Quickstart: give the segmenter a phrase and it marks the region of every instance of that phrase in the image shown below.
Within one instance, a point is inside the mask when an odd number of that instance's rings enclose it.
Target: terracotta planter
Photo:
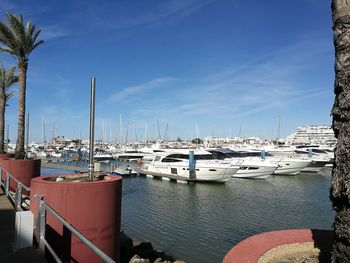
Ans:
[[[31,210],[35,217],[35,223],[39,205],[38,201],[34,197],[35,193],[44,196],[44,201],[70,224],[79,231],[105,253],[118,262],[119,262],[119,242],[121,207],[122,178],[117,176],[106,176],[104,180],[93,182],[55,182],[56,176],[45,176],[32,179],[31,186]],[[47,211],[46,230],[46,238],[59,256],[65,262],[102,262],[102,260],[74,235],[68,230],[63,227],[61,223]],[[83,176],[74,174],[75,175],[61,175],[64,177],[75,178]]]
[[[40,176],[41,170],[41,160],[39,159],[27,159],[23,160],[9,159],[0,159],[0,164],[2,167],[2,180],[5,180],[5,175],[6,171],[7,171],[22,183],[25,185],[30,187],[30,183],[32,178]],[[10,179],[10,188],[12,191],[16,191],[17,187],[17,183]],[[28,195],[30,194],[26,191],[24,191],[21,193]]]
[[[0,159],[3,159],[14,158],[15,155],[14,154],[4,153],[5,154],[0,154]]]
[[[330,253],[333,241],[333,231],[329,230],[303,229],[297,229],[293,230],[286,230],[267,232],[255,235],[244,240],[239,243],[226,254],[222,262],[225,263],[242,262],[249,262],[253,263],[257,262],[261,263],[270,262],[284,262],[287,258],[294,257],[301,255],[304,257],[316,257],[321,262],[330,262]]]

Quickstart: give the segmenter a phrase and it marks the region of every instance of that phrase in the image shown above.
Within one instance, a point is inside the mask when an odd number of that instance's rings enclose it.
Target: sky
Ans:
[[[83,1],[63,0],[17,0],[0,0],[0,19],[6,23],[5,13],[23,14],[25,21],[31,20],[42,32],[38,38],[46,42],[33,51],[29,58],[26,107],[30,117],[30,141],[42,142],[43,136],[43,119],[45,124],[45,139],[49,141],[53,135],[87,139],[89,135],[90,82],[92,77],[96,77],[96,116],[95,139],[126,141],[152,139],[159,137],[189,139],[198,136],[203,138],[209,135],[272,138],[277,136],[279,126],[281,138],[295,131],[298,126],[331,124],[330,112],[333,104],[334,54],[330,0],[266,0],[133,0],[87,0]],[[11,139],[15,141],[17,128],[17,95],[9,101],[6,114]],[[16,60],[5,53],[0,53],[0,59],[6,67],[16,65]]]

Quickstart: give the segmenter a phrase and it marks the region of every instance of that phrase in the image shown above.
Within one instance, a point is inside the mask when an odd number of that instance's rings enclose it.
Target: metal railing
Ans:
[[[5,194],[14,204],[16,211],[23,211],[22,204],[22,192],[24,188],[26,191],[30,191],[30,187],[29,187],[25,185],[7,171],[3,169],[1,165],[0,166],[0,185],[3,186]],[[17,185],[17,187],[14,196],[11,194],[10,187],[10,179],[12,179]],[[4,182],[2,179],[3,177],[3,173],[5,173],[5,178]]]
[[[51,213],[51,214],[79,239],[105,262],[112,263],[117,263],[83,235],[63,218],[43,200],[43,196],[37,194],[33,197],[39,202],[39,209],[37,219],[36,228],[36,232],[37,240],[41,249],[44,250],[45,246],[50,252],[56,261],[57,262],[61,263],[61,260],[52,247],[45,238],[46,213],[47,212]]]

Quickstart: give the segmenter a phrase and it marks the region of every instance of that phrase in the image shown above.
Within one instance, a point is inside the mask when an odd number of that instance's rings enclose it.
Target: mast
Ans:
[[[166,141],[167,137],[168,129],[168,123],[167,121],[166,128],[164,134],[163,141]]]
[[[158,140],[161,140],[161,135],[159,125],[158,119],[157,118],[157,122],[158,136]]]
[[[120,144],[122,144],[122,116],[120,113],[119,120],[119,132],[120,140]]]
[[[145,146],[147,143],[147,127],[148,125],[146,121],[145,123],[145,129],[144,142]]]
[[[42,115],[42,132],[41,130],[42,136],[42,144],[44,145],[46,144],[45,129],[45,119],[43,113]]]
[[[278,115],[278,125],[277,136],[277,140],[279,140],[280,136],[280,115]]]

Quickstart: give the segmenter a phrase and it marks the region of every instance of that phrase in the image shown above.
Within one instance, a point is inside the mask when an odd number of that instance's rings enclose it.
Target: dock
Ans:
[[[89,172],[88,171],[88,167],[77,166],[66,164],[50,162],[42,162],[41,167],[44,168],[59,169],[73,171],[79,173]]]
[[[13,244],[15,233],[15,220],[16,212],[13,206],[6,196],[0,187],[0,231],[1,235],[0,244],[0,258],[2,263],[10,263],[17,262],[15,263],[47,262],[42,252],[34,247],[30,247],[18,250],[14,252]]]
[[[191,179],[187,177],[178,176],[176,175],[159,173],[155,172],[151,172],[143,170],[139,168],[132,168],[140,175],[151,176],[154,178],[176,182],[183,182],[187,183],[198,182],[208,182],[205,180],[195,179]]]

